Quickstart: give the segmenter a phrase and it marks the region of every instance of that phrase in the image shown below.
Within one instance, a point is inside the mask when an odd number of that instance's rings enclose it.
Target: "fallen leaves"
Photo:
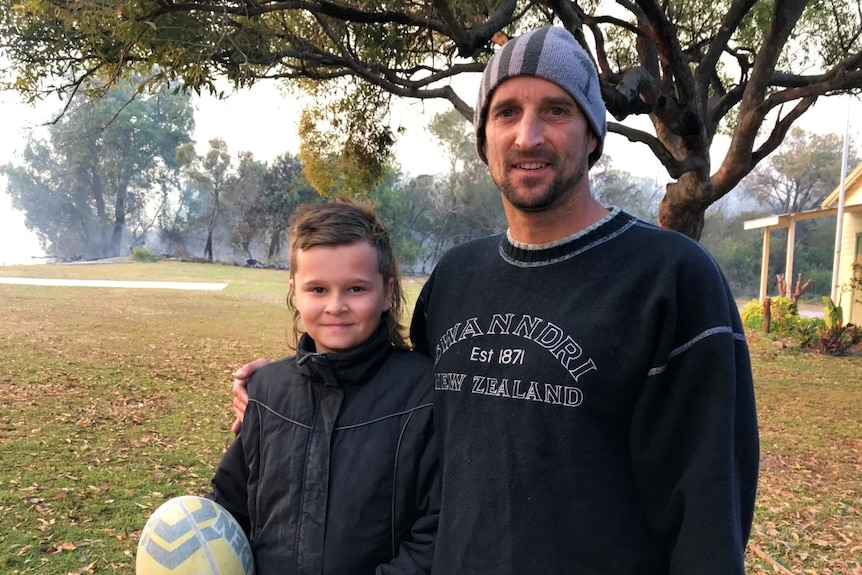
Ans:
[[[63,542],[57,545],[50,545],[46,548],[45,553],[51,554],[60,553],[64,551],[75,551],[78,547],[74,543],[66,541],[68,542]]]

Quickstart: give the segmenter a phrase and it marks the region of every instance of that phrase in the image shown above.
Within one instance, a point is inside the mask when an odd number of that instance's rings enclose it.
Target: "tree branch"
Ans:
[[[681,160],[676,159],[672,154],[662,143],[659,139],[645,132],[618,123],[608,122],[608,131],[622,135],[632,142],[646,144],[672,177],[677,178],[690,171],[701,171],[708,167],[699,156],[689,156]]]

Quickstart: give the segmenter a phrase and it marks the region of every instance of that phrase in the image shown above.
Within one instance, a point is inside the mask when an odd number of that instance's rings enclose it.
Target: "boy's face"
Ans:
[[[390,279],[386,286],[378,267],[377,251],[367,242],[361,241],[352,244],[331,247],[320,246],[298,251],[292,281],[296,308],[299,313],[306,331],[316,344],[316,350],[321,353],[348,351],[365,342],[375,331],[381,319],[381,315],[390,308],[394,280]]]

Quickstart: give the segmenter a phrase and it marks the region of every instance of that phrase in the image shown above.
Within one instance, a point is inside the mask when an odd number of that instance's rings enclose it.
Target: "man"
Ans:
[[[646,224],[615,208],[608,211],[591,196],[588,171],[601,154],[607,127],[596,68],[583,48],[561,27],[545,27],[509,41],[491,60],[485,69],[475,114],[478,151],[499,188],[509,226],[508,233],[456,246],[441,259],[418,298],[410,332],[415,346],[435,360],[435,418],[442,456],[442,506],[432,572],[443,575],[484,574],[742,575],[744,550],[752,519],[758,467],[758,438],[752,378],[746,342],[734,300],[718,267],[700,245],[681,235]]]

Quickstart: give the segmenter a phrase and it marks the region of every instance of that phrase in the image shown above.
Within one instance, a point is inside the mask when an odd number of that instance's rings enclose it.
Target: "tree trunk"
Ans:
[[[208,230],[207,238],[204,251],[204,256],[211,264],[213,261],[213,245],[212,238],[213,234],[212,229]]]
[[[280,250],[281,242],[281,233],[282,233],[280,229],[277,229],[271,233],[268,251],[267,260],[270,264],[276,253]]]
[[[699,242],[703,230],[705,209],[711,204],[712,186],[708,179],[704,181],[698,178],[695,172],[686,172],[677,181],[667,184],[666,193],[659,206],[658,224],[662,227],[672,229],[682,233]]]
[[[97,173],[92,173],[91,181],[90,192],[95,203],[97,217],[98,233],[99,231],[97,251],[99,257],[105,257],[109,252],[109,240],[107,236],[107,231],[109,224],[101,179]]]
[[[217,221],[219,210],[219,193],[215,191],[212,194],[211,208],[208,220],[207,233],[207,239],[204,252],[204,255],[211,264],[213,261],[213,239],[214,229]]]
[[[110,246],[110,256],[116,257],[121,255],[121,249],[123,236],[125,229],[125,202],[127,195],[127,187],[124,186],[118,190],[115,205],[115,214]]]

